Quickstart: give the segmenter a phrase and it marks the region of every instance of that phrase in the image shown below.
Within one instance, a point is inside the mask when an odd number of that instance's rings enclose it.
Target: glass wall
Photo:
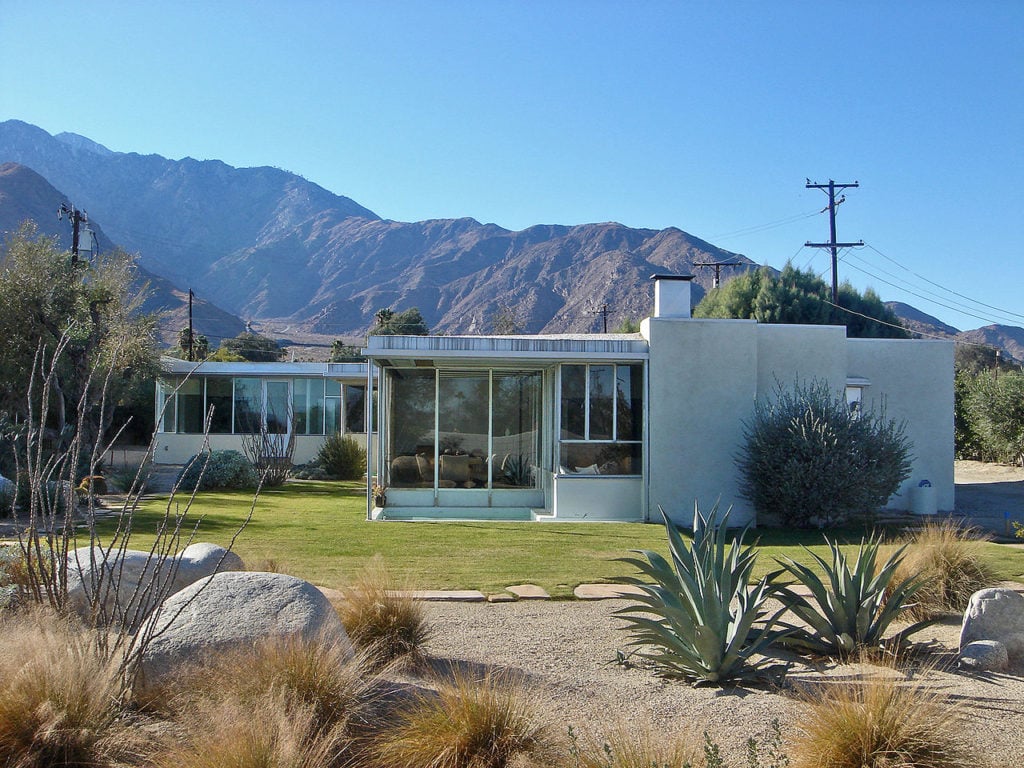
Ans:
[[[567,364],[561,366],[561,386],[559,472],[565,474],[636,475],[642,473],[643,406],[643,364]]]
[[[539,480],[542,375],[540,371],[512,372],[489,369],[471,370],[421,370],[389,369],[388,426],[386,463],[389,468],[389,484],[395,487],[409,487],[454,489],[505,488],[537,488]]]

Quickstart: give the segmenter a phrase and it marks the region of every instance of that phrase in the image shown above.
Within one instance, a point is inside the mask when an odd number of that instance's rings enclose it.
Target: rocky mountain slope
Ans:
[[[70,250],[72,242],[72,231],[68,220],[58,221],[56,213],[60,205],[68,201],[68,197],[56,189],[32,169],[13,163],[0,164],[0,241],[16,231],[24,221],[34,221],[40,234],[57,238],[61,247]],[[144,311],[162,313],[161,327],[165,330],[163,341],[173,343],[177,329],[187,326],[187,290],[183,292],[169,281],[140,267],[138,279],[139,286],[146,286],[148,297],[143,307]],[[193,323],[198,333],[234,336],[244,328],[240,320],[207,301],[199,299],[193,302]],[[116,247],[95,217],[90,214],[88,228],[95,233],[100,252],[108,252]]]
[[[504,311],[526,332],[593,331],[603,327],[597,310],[608,304],[611,325],[646,315],[652,303],[649,277],[654,271],[690,273],[696,260],[752,262],[675,229],[639,230],[612,223],[574,226],[538,226],[515,232],[469,219],[438,220],[408,223],[384,220],[371,211],[295,175],[275,168],[233,168],[218,161],[172,160],[154,155],[115,152],[74,134],[53,135],[19,120],[0,123],[0,162],[13,161],[31,167],[102,222],[113,240],[139,255],[141,266],[246,319],[276,319],[302,329],[333,335],[360,335],[369,327],[376,309],[419,307],[432,328],[445,333],[491,331],[495,314]],[[711,274],[703,269],[695,284],[697,299],[710,282]]]

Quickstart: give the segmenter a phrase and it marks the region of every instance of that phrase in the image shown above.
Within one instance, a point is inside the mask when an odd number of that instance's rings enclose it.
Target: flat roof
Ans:
[[[240,376],[298,376],[365,379],[367,375],[368,363],[273,362],[195,362],[164,356],[160,360],[162,372],[176,374]]]
[[[417,358],[461,360],[526,360],[551,361],[562,359],[646,359],[649,355],[649,345],[642,335],[638,334],[571,334],[492,336],[409,336],[393,335],[369,337],[363,354],[371,359],[377,360]]]

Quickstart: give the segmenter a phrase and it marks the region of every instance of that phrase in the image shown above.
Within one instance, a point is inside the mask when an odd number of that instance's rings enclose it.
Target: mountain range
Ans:
[[[87,211],[104,247],[113,242],[134,253],[154,292],[149,306],[167,311],[165,340],[183,325],[188,289],[196,295],[196,327],[214,340],[235,335],[248,323],[258,328],[288,329],[271,335],[359,338],[368,330],[378,309],[419,307],[430,328],[440,333],[487,333],[499,320],[526,333],[602,331],[606,307],[608,327],[646,316],[652,305],[651,273],[694,274],[694,302],[712,285],[712,271],[694,266],[702,262],[730,262],[756,267],[752,259],[719,248],[679,229],[637,229],[610,222],[578,225],[538,225],[516,232],[468,218],[402,222],[385,219],[349,198],[335,194],[299,176],[274,167],[234,168],[216,160],[180,159],[113,151],[85,137],[70,133],[52,134],[22,121],[0,121],[0,165],[0,187],[0,230],[13,231],[25,217],[37,221],[42,231],[70,240],[69,228],[55,219],[56,207],[65,201]],[[958,331],[906,305],[893,305],[911,328],[931,334],[956,337]],[[983,330],[1000,345],[1008,337],[1007,353],[1024,360],[1024,340],[998,326]]]

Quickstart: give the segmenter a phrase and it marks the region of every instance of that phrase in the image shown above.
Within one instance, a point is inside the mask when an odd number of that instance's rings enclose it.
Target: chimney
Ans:
[[[654,318],[664,318],[689,319],[691,315],[691,287],[692,275],[669,275],[655,274],[650,277],[655,281],[655,293]]]

